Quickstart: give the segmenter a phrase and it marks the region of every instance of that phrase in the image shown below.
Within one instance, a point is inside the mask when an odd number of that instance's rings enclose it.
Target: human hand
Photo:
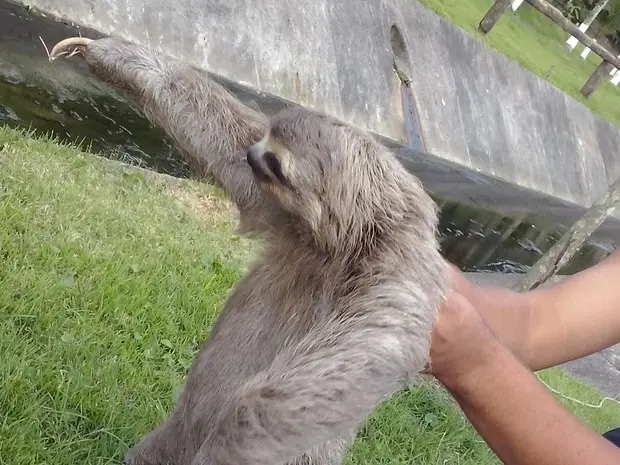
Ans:
[[[487,326],[476,308],[462,295],[455,291],[450,291],[446,299],[440,306],[438,318],[432,332],[430,355],[430,365],[426,371],[434,376],[447,387],[456,386],[471,380],[475,380],[479,369],[484,368],[493,361],[495,356],[504,349]]]

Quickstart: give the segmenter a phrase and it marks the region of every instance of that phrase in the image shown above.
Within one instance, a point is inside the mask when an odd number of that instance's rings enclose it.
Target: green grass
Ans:
[[[615,125],[620,127],[620,88],[607,83],[586,100],[580,95],[580,90],[601,60],[593,51],[584,62],[579,55],[584,48],[581,44],[570,54],[565,45],[568,35],[546,17],[525,3],[514,14],[510,8],[486,37],[477,30],[480,21],[494,2],[489,0],[418,0],[422,3],[449,21],[460,27],[492,48],[505,55],[533,73],[547,80]]]
[[[230,289],[239,278],[253,252],[253,244],[234,235],[235,212],[217,189],[193,182],[178,182],[135,170],[47,140],[32,139],[23,133],[0,127],[0,355],[0,464],[31,465],[101,464],[120,463],[127,448],[166,417],[172,407],[174,396],[198,347]],[[427,381],[421,388],[405,391],[379,408],[366,423],[347,460],[348,464],[494,464],[498,462],[445,393]],[[620,408],[607,404],[601,409],[589,409],[566,404],[600,432],[620,424]],[[547,381],[569,395],[593,402],[599,396],[555,372],[546,372]]]

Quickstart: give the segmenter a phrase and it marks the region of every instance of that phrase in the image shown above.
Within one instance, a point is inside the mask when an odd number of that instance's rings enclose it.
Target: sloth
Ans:
[[[270,118],[244,105],[221,85],[193,67],[144,47],[111,37],[96,40],[68,38],[54,46],[49,58],[80,55],[96,78],[124,94],[152,122],[162,127],[178,146],[196,174],[215,181],[238,207],[240,230],[264,237],[263,253],[235,287],[192,363],[182,394],[168,419],[136,443],[125,456],[125,463],[139,465],[215,465],[340,464],[360,425],[379,404],[407,385],[423,370],[429,354],[431,333],[439,303],[447,293],[447,265],[440,254],[436,235],[437,207],[416,177],[404,168],[394,155],[365,131],[317,111],[289,106]]]

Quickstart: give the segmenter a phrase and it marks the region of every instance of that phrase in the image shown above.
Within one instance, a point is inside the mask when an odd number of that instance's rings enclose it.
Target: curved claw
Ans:
[[[88,38],[80,37],[71,37],[73,38],[68,38],[61,41],[54,46],[49,55],[49,60],[52,61],[60,57],[60,56],[67,55],[67,59],[81,52],[81,48],[88,46],[93,40]]]

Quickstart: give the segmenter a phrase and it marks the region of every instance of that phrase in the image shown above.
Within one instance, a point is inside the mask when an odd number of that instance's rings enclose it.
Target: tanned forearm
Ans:
[[[561,407],[535,376],[506,349],[498,347],[491,361],[467,375],[467,379],[451,380],[441,380],[457,401],[472,424],[504,464],[509,465],[582,465],[586,464],[613,465],[620,463],[620,449],[592,431]]]
[[[464,296],[479,312],[487,325],[495,335],[497,339],[524,363],[531,358],[530,347],[530,337],[532,333],[533,317],[534,308],[525,294],[521,294],[511,290],[498,287],[483,287],[470,282],[465,275],[456,267],[452,265],[452,286],[454,291]]]
[[[620,250],[615,252],[598,264],[566,279],[558,284],[532,292],[527,294],[532,308],[529,342],[529,357],[526,363],[534,371],[557,365],[595,353],[620,342]]]
[[[574,275],[555,285],[524,293],[496,287],[482,287],[469,282],[465,275],[453,266],[453,287],[474,305],[498,339],[517,356],[520,361],[534,371],[554,366],[592,354],[620,342],[620,254],[620,249],[595,266]]]

